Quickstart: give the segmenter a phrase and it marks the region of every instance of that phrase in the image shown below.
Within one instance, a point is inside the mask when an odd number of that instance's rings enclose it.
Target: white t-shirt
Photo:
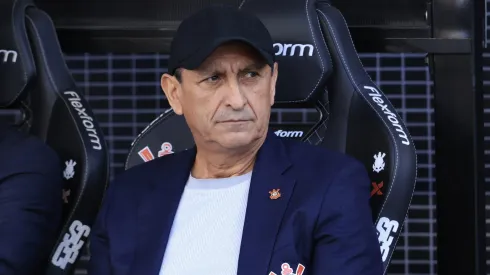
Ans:
[[[215,179],[197,179],[190,176],[185,188],[174,220],[159,275],[192,275],[199,274],[232,275],[237,273],[237,268],[251,177],[252,172],[246,174],[229,178]]]

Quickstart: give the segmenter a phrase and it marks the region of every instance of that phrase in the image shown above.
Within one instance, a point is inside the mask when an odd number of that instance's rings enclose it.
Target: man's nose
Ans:
[[[247,100],[245,96],[244,95],[243,91],[238,82],[239,81],[230,81],[229,84],[225,97],[226,97],[226,101],[227,105],[236,110],[244,108],[247,102]]]

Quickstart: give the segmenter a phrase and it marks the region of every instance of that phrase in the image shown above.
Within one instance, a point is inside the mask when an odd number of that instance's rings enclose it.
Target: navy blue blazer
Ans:
[[[238,265],[238,275],[280,275],[282,266],[286,263],[299,275],[381,275],[383,271],[380,251],[370,208],[370,180],[362,164],[345,155],[295,141],[282,140],[273,134],[269,134],[257,157],[252,176]],[[195,158],[195,148],[182,152],[165,156],[127,170],[111,184],[96,223],[91,234],[91,257],[88,275],[158,275],[178,205]],[[269,191],[278,189],[282,197],[271,200]]]
[[[49,261],[49,255],[54,245],[60,227],[63,203],[62,198],[62,167],[59,159],[55,152],[41,141],[23,134],[11,128],[0,126],[0,275],[39,275]]]

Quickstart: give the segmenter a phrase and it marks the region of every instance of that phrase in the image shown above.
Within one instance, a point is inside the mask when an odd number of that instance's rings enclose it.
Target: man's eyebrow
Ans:
[[[219,66],[213,64],[209,64],[211,65],[205,66],[195,71],[201,76],[206,76],[214,74],[219,74],[223,72],[223,68],[222,70]],[[255,70],[260,70],[264,68],[267,64],[263,62],[255,62],[250,64],[239,70],[241,72],[247,72]]]
[[[204,76],[210,75],[219,72],[219,70],[217,66],[212,64],[211,65],[205,66],[202,67],[195,71],[199,74],[199,75]]]
[[[254,63],[253,63],[247,66],[243,69],[240,71],[247,71],[256,70],[260,70],[264,68],[267,64],[263,62],[256,62]]]

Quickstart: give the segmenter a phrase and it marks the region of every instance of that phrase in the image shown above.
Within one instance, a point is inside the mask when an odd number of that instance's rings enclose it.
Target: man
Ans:
[[[63,203],[61,198],[63,181],[60,161],[55,153],[41,141],[21,133],[16,130],[5,125],[0,125],[0,260],[0,275],[38,275],[44,269],[48,262],[50,252],[54,246],[61,220]]]
[[[350,157],[298,142],[282,140],[268,131],[269,118],[274,100],[278,66],[274,61],[273,41],[264,25],[255,16],[234,9],[210,7],[197,13],[182,22],[172,43],[168,74],[163,75],[161,85],[170,104],[176,114],[184,116],[196,143],[194,149],[166,156],[130,169],[112,183],[91,236],[91,254],[90,275],[121,275],[125,274],[166,275],[212,274],[217,275],[247,274],[260,275],[274,274],[321,275],[382,275],[381,255],[370,211],[370,181],[362,165]]]

